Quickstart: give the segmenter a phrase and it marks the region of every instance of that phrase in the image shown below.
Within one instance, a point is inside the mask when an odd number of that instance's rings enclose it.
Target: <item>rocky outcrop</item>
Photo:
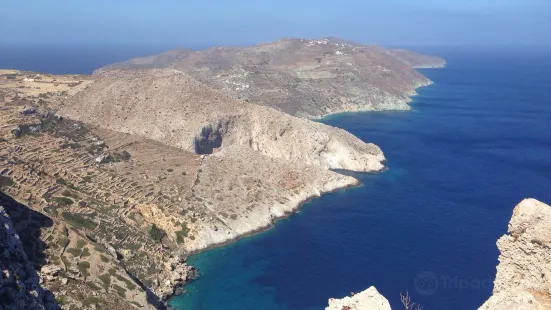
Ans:
[[[97,70],[94,74],[100,76],[121,69],[166,68],[177,69],[206,84],[232,97],[260,105],[268,106],[295,116],[310,118],[318,118],[330,114],[351,111],[384,110],[409,110],[409,97],[416,94],[415,89],[419,87],[429,85],[431,81],[411,67],[439,67],[446,63],[443,59],[402,50],[390,50],[377,46],[364,45],[336,38],[310,39],[285,38],[274,42],[264,43],[248,47],[217,47],[201,51],[175,50],[149,57],[133,59],[125,62],[111,65]]]
[[[53,297],[53,295],[40,286],[38,274],[28,259],[18,235],[11,220],[4,207],[0,206],[0,248],[2,252],[0,254],[0,267],[2,271],[2,275],[0,278],[0,309],[59,309]]]
[[[164,282],[159,285],[158,293],[164,301],[168,300],[170,297],[184,293],[184,285],[196,279],[199,275],[197,270],[192,266],[186,264],[184,259],[179,257],[177,258],[173,258],[166,266],[166,274],[168,274],[168,278]]]
[[[518,309],[551,309],[551,207],[534,199],[525,199],[515,207],[508,229],[509,234],[502,237],[498,240],[497,245],[501,253],[495,281],[493,295],[480,309],[485,310]]]
[[[365,290],[350,297],[345,297],[341,299],[337,299],[333,298],[329,299],[329,305],[324,310],[390,310],[391,308],[389,303],[387,299],[378,292],[373,286]]]

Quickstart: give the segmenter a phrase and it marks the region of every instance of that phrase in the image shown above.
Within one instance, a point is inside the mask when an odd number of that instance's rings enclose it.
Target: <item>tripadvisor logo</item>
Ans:
[[[477,278],[463,278],[456,276],[448,276],[428,271],[423,271],[416,276],[414,280],[414,286],[417,292],[423,295],[433,295],[439,291],[444,290],[473,290],[491,288],[492,286],[492,279],[489,277],[483,279]]]
[[[416,276],[414,280],[414,284],[415,288],[420,294],[427,295],[432,295],[437,292],[439,284],[438,276],[434,273],[429,271],[423,271]]]

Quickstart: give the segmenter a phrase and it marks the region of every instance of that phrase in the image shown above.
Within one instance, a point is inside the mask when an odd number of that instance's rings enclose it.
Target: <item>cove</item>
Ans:
[[[408,291],[414,300],[427,309],[476,309],[491,295],[498,253],[495,243],[506,231],[513,207],[526,196],[551,203],[551,102],[549,98],[551,61],[543,52],[466,49],[433,51],[447,59],[448,68],[422,71],[436,84],[419,90],[412,103],[412,111],[346,113],[327,117],[321,122],[348,130],[363,140],[380,145],[388,160],[388,170],[378,174],[354,174],[364,184],[360,187],[347,189],[323,196],[304,205],[299,213],[277,223],[273,229],[226,246],[193,256],[188,261],[199,269],[201,277],[187,286],[188,293],[171,299],[170,305],[177,309],[268,309],[323,309],[331,297],[342,297],[374,285],[390,302],[394,310],[401,307],[399,294]]]

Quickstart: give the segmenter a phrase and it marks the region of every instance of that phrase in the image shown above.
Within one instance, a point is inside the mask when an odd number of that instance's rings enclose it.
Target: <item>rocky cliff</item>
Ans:
[[[3,251],[0,254],[0,267],[3,273],[0,279],[0,309],[59,309],[52,294],[41,286],[37,272],[28,258],[25,252],[20,239],[8,214],[2,205],[0,208],[0,249]]]
[[[115,69],[171,68],[184,72],[196,79],[233,97],[257,104],[272,107],[292,115],[310,118],[317,118],[329,114],[350,111],[381,110],[407,110],[410,96],[415,95],[416,88],[430,84],[430,80],[411,67],[439,67],[446,63],[443,59],[402,50],[390,50],[375,46],[369,46],[334,38],[314,40],[288,38],[249,47],[217,47],[201,51],[175,50],[154,56],[135,59],[101,68],[94,73],[101,76]]]
[[[518,309],[532,309],[536,310],[551,309],[551,207],[534,199],[525,199],[515,207],[508,229],[509,234],[502,237],[498,240],[497,245],[501,253],[495,281],[493,295],[480,309],[485,310]]]
[[[355,294],[350,297],[345,297],[341,299],[337,299],[333,298],[329,299],[329,305],[324,310],[390,310],[391,308],[389,303],[387,299],[378,292],[373,286],[359,293]]]

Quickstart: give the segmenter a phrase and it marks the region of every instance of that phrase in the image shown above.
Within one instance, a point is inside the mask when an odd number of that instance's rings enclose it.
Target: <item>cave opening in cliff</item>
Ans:
[[[196,154],[211,154],[217,149],[221,147],[222,143],[222,134],[219,126],[214,126],[210,125],[202,128],[201,133],[195,137],[194,142],[194,149]]]

